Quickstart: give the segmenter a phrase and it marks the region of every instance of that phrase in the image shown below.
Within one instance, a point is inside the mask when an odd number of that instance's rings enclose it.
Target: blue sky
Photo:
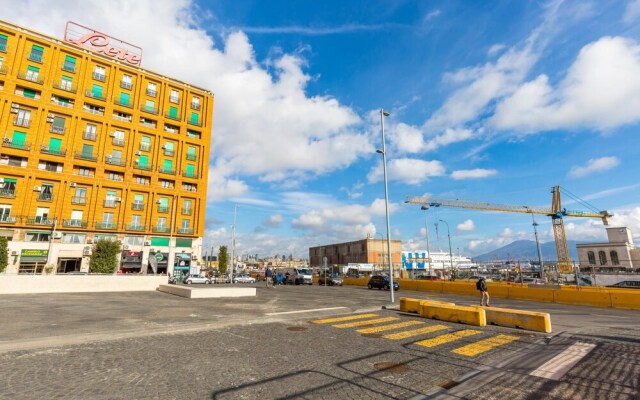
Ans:
[[[62,38],[65,20],[72,20],[143,47],[143,67],[211,89],[217,98],[214,115],[205,247],[228,245],[236,205],[237,252],[243,254],[307,256],[307,247],[386,234],[381,159],[374,151],[381,146],[379,108],[392,114],[385,120],[392,238],[402,240],[406,250],[425,249],[425,214],[416,206],[402,204],[408,195],[429,195],[512,204],[548,206],[551,201],[550,187],[558,185],[594,205],[616,214],[611,224],[629,226],[640,239],[640,139],[637,133],[640,117],[640,1],[327,1],[195,1],[140,0],[90,1],[0,0],[5,20]],[[442,208],[428,211],[431,245],[437,249],[448,249],[444,222],[436,229],[433,222],[448,221],[454,251],[469,255],[480,254],[519,239],[534,239],[530,216]],[[566,219],[567,239],[586,241],[604,240],[604,228],[599,220]],[[539,216],[541,241],[553,241],[549,219]],[[564,195],[566,208],[585,209]]]

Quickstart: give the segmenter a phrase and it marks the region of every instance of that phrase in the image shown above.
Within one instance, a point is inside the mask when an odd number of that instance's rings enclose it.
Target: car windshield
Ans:
[[[298,271],[299,274],[306,275],[311,275],[311,271],[309,269],[305,268],[299,268]]]

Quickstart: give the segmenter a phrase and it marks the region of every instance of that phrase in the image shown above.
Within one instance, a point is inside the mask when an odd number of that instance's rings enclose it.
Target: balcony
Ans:
[[[121,166],[123,167],[126,166],[126,162],[121,159],[122,158],[117,158],[110,155],[106,155],[105,158],[105,163],[112,165]]]
[[[15,119],[14,117],[13,125],[22,127],[29,128],[30,126],[30,119],[28,118],[22,118],[16,117]]]
[[[158,170],[158,172],[165,174],[175,175],[176,174],[176,170],[174,169],[170,169],[162,167],[161,166]]]
[[[39,74],[29,73],[23,72],[19,72],[18,74],[18,78],[39,84],[43,84],[44,80],[39,77]]]
[[[120,83],[120,87],[126,89],[130,90],[132,87],[132,83],[130,82],[125,81],[121,81]]]
[[[85,96],[88,97],[99,100],[103,101],[107,98],[105,96],[100,93],[96,93],[90,90],[86,90],[85,92]]]
[[[124,179],[122,175],[120,175],[111,173],[105,178],[112,181],[122,182]]]
[[[182,174],[183,177],[198,179],[199,179],[199,174],[195,173],[196,172],[187,171],[183,171]]]
[[[103,205],[104,208],[116,208],[118,202],[114,199],[110,199],[108,200],[104,200]]]
[[[150,143],[146,142],[141,142],[139,147],[141,151],[150,151],[151,146]]]
[[[196,154],[187,154],[186,159],[190,161],[195,161],[197,158]]]
[[[88,221],[84,220],[72,219],[64,219],[63,222],[63,227],[88,228]]]
[[[9,224],[15,224],[16,222],[16,217],[14,216],[4,215],[0,217],[0,223]]]
[[[144,203],[142,202],[133,202],[132,205],[132,210],[144,210]]]
[[[201,106],[200,103],[196,102],[192,102],[191,104],[191,108],[195,110],[200,110]]]
[[[187,121],[189,125],[190,124],[193,125],[200,127],[202,127],[202,122],[198,120],[195,120],[191,119]]]
[[[73,196],[71,200],[71,203],[74,204],[85,205],[87,200],[86,197],[74,196]]]
[[[104,222],[97,222],[95,223],[95,227],[96,229],[109,230],[117,230],[119,224],[111,222],[106,222],[102,221]]]
[[[179,133],[179,128],[175,126],[167,124],[165,124],[164,129],[165,132],[174,133]]]
[[[142,125],[146,127],[155,129],[157,125],[155,121],[146,120],[143,118],[141,118],[140,123]]]
[[[165,150],[164,148],[163,153],[165,156],[173,157],[175,153],[174,154],[174,150],[166,149]]]
[[[176,104],[179,104],[179,97],[171,96],[170,95],[169,102]]]
[[[25,150],[29,151],[30,149],[30,143],[26,143],[21,141],[15,141],[11,138],[5,137],[2,142],[2,146],[5,147],[16,149]]]
[[[53,201],[53,195],[54,194],[41,192],[37,197],[37,200],[40,201],[45,201],[49,202]]]
[[[83,134],[83,139],[93,141],[95,141],[97,136],[96,132],[88,131],[84,131]]]
[[[165,118],[173,119],[174,120],[178,120],[178,121],[180,120],[180,116],[178,115],[171,115],[171,113],[166,113],[164,114]]]
[[[92,76],[93,78],[94,79],[103,82],[105,81],[106,77],[104,74],[96,73],[98,72],[93,72]]]
[[[159,225],[155,226],[152,226],[152,232],[155,233],[166,233],[170,232],[170,228],[164,225]]]
[[[126,224],[125,226],[125,230],[132,231],[145,231],[146,229],[146,225],[132,224]]]
[[[146,112],[151,114],[158,115],[159,113],[159,109],[157,108],[149,107],[145,105],[141,105],[140,107],[140,111]]]
[[[168,206],[164,206],[160,205],[159,204],[157,212],[158,211],[160,213],[167,213],[169,212],[169,208]]]
[[[117,113],[115,113],[111,116],[115,119],[126,122],[131,122],[132,120],[132,116],[127,114]]]
[[[53,225],[55,220],[40,216],[35,216],[37,217],[27,217],[26,220],[26,224],[33,225]]]
[[[67,101],[62,101],[58,98],[54,96],[52,96],[51,101],[53,104],[67,108],[73,108],[74,105],[73,102]]]
[[[146,164],[144,164],[139,162],[140,161],[135,161],[133,166],[137,169],[149,171],[153,170],[153,165],[144,163]]]
[[[64,134],[66,130],[66,127],[62,126],[51,125],[49,131],[52,133],[60,134]]]
[[[6,75],[7,73],[7,67],[3,66],[0,66],[0,74]]]
[[[65,155],[66,157],[66,149],[57,148],[44,145],[40,145],[40,153],[64,157]]]
[[[91,161],[97,161],[97,156],[93,155],[92,153],[82,152],[75,152],[74,157],[76,159]]]
[[[75,73],[76,69],[76,67],[74,63],[64,62],[62,68],[65,71],[72,72],[70,73]]]
[[[53,85],[54,88],[62,90],[73,93],[77,93],[77,87],[74,86],[69,83],[66,83],[69,81],[62,81],[58,82],[54,82]]]
[[[116,105],[117,103],[117,105],[129,108],[133,108],[133,106],[129,101],[125,102],[120,100],[120,98],[114,98],[113,100]]]
[[[15,198],[15,189],[0,189],[0,197],[7,198]]]
[[[95,115],[104,116],[104,108],[97,108],[85,105],[83,106],[83,110],[90,113]]]
[[[184,215],[191,215],[192,213],[192,208],[182,208],[181,210],[181,214]]]
[[[180,227],[182,228],[178,228],[178,233],[181,234],[192,234],[194,233],[194,229],[193,228],[185,227]]]
[[[146,95],[153,97],[156,97],[157,96],[157,92],[156,90],[146,89]]]
[[[28,55],[28,59],[35,62],[42,63],[43,59],[43,55],[39,53],[32,52]]]
[[[114,146],[118,146],[123,147],[125,146],[125,139],[116,137],[113,137],[112,139],[112,143]]]

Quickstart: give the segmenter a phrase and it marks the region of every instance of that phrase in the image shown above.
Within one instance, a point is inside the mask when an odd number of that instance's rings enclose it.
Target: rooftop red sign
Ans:
[[[85,48],[128,63],[139,66],[142,58],[142,50],[141,48],[99,32],[71,21],[66,23],[64,40]]]

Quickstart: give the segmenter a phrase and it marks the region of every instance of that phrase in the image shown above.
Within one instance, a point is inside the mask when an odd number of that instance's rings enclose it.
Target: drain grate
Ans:
[[[374,364],[374,368],[380,371],[395,373],[404,373],[409,371],[409,367],[405,363],[389,362],[381,362]]]
[[[288,329],[286,330],[297,332],[307,331],[308,329],[307,327],[299,326],[291,326],[286,328]]]
[[[461,382],[457,382],[452,380],[446,380],[438,384],[438,386],[448,390],[458,385]]]

